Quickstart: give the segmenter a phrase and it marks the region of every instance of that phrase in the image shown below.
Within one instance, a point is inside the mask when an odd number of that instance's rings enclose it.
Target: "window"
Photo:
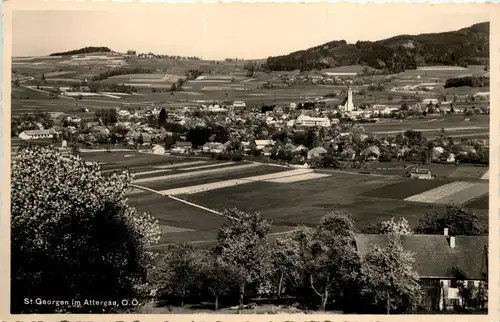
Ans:
[[[456,279],[452,279],[450,282],[450,288],[457,288],[458,286],[457,280]]]
[[[467,287],[470,291],[471,290],[475,287],[474,282],[475,281],[468,281],[467,283]]]

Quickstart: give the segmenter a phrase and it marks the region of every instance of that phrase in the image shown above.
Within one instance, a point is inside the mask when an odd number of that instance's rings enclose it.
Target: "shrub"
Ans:
[[[231,155],[231,160],[234,161],[242,161],[243,159],[243,153],[239,151],[234,151]]]

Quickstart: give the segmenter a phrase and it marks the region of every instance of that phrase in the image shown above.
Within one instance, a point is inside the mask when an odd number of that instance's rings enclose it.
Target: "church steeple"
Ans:
[[[354,106],[352,96],[352,90],[350,86],[348,86],[347,93],[347,102],[345,103],[344,110],[347,112],[352,111],[354,110]]]

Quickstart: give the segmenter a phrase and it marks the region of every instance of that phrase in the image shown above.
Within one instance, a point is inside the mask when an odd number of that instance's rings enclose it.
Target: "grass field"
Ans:
[[[468,202],[464,205],[470,208],[486,210],[486,212],[489,208],[489,195],[485,195],[481,197]]]
[[[444,207],[444,203],[413,202],[404,199],[453,182],[453,178],[433,180],[412,180],[397,176],[374,176],[336,171],[321,172],[328,176],[317,176],[308,169],[293,170],[286,168],[240,162],[225,162],[202,158],[192,158],[154,155],[135,152],[124,151],[120,152],[92,152],[83,154],[85,160],[103,162],[102,168],[108,171],[128,167],[136,176],[133,182],[150,190],[134,190],[129,197],[132,204],[142,211],[149,212],[158,219],[164,231],[158,251],[162,249],[162,245],[177,242],[194,242],[206,245],[214,242],[217,230],[226,220],[215,212],[234,207],[247,211],[257,211],[273,222],[273,233],[288,231],[299,225],[316,226],[321,217],[331,211],[340,210],[351,213],[358,229],[394,217],[404,217],[414,226],[425,213]],[[483,222],[487,223],[487,199],[475,191],[455,191],[457,196],[469,202],[465,205],[478,213]],[[470,186],[482,181],[482,193],[487,192],[487,181],[475,179]],[[148,182],[139,182],[146,177]]]
[[[427,191],[443,185],[452,182],[451,180],[406,180],[399,182],[366,192],[362,195],[369,197],[382,198],[394,199],[398,199],[403,200],[407,198]]]

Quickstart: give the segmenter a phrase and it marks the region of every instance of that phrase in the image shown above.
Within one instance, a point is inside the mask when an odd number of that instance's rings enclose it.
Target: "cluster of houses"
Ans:
[[[320,105],[309,104],[307,108],[299,107],[305,104],[293,102],[286,106],[278,106],[264,113],[256,108],[249,108],[245,101],[235,101],[230,104],[222,104],[201,102],[192,106],[180,107],[165,112],[168,121],[184,128],[206,127],[208,123],[217,124],[227,130],[231,139],[227,142],[216,142],[212,140],[203,146],[196,149],[186,139],[185,133],[173,133],[158,127],[157,121],[162,108],[158,106],[138,109],[116,108],[118,123],[106,126],[101,120],[84,121],[79,117],[68,115],[57,116],[63,128],[58,125],[51,129],[39,128],[33,131],[22,131],[18,137],[23,140],[34,140],[51,138],[56,133],[65,132],[64,138],[83,143],[110,143],[123,142],[129,147],[152,149],[156,154],[173,153],[187,154],[192,153],[221,153],[229,149],[231,140],[237,140],[242,152],[255,154],[257,150],[264,156],[271,156],[273,149],[282,149],[294,155],[301,155],[303,162],[326,154],[328,150],[338,151],[340,142],[347,142],[339,152],[343,158],[351,160],[361,157],[365,160],[378,160],[386,150],[398,150],[397,157],[409,153],[407,147],[400,146],[394,141],[380,140],[378,146],[373,144],[360,150],[352,145],[353,135],[349,130],[339,130],[335,136],[325,137],[323,142],[314,147],[295,146],[289,142],[278,147],[277,142],[271,141],[272,134],[278,131],[297,132],[323,129],[327,131],[341,127],[342,120],[346,115],[352,118],[365,118],[393,113],[399,108],[382,105],[375,105],[362,109],[354,105],[352,90],[348,87],[345,103],[336,107],[335,112],[320,107]],[[455,163],[456,154],[449,153],[449,149],[438,145],[431,150],[432,160],[445,158],[440,162]],[[175,142],[167,147],[164,144],[166,137],[177,135]],[[411,176],[422,178],[427,177],[432,178],[432,174],[414,172]],[[475,154],[475,149],[471,147],[459,153]],[[421,104],[438,104],[439,100],[429,99]],[[361,142],[369,137],[363,133],[356,139]],[[413,108],[421,108],[417,103]],[[266,128],[262,129],[264,123]]]

